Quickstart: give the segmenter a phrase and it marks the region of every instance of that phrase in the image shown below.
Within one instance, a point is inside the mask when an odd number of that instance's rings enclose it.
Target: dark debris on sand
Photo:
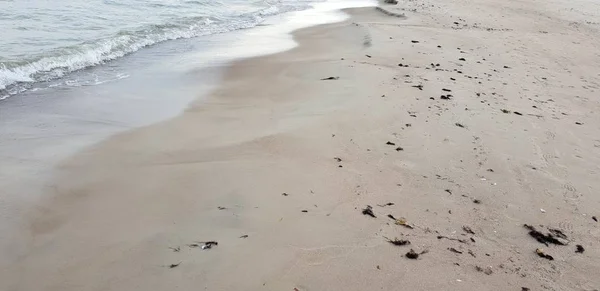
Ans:
[[[436,237],[438,238],[436,239],[446,239],[454,241],[457,241],[461,243],[467,244],[468,242],[466,240],[462,239],[453,238],[441,235],[440,235]]]
[[[362,214],[365,215],[372,216],[370,217],[376,218],[376,216],[373,211],[371,206],[369,205],[367,205],[366,208],[362,209]]]
[[[550,230],[550,233],[544,234],[536,229],[535,227],[525,224],[523,226],[529,230],[529,235],[536,239],[539,242],[547,246],[550,244],[562,245],[566,245],[567,244],[563,242],[558,239],[559,238],[566,239],[566,235],[559,230],[553,229]]]
[[[379,204],[376,206],[383,207],[396,205],[394,203],[390,202],[383,204]]]
[[[393,240],[386,237],[384,237],[389,243],[394,245],[397,246],[403,246],[411,244],[411,242],[407,240],[401,240],[397,238],[393,239]]]
[[[474,231],[469,227],[467,226],[463,226],[462,228],[466,233],[470,234],[475,235]]]
[[[405,255],[408,259],[412,259],[415,260],[419,258],[419,256],[424,254],[428,252],[429,251],[425,250],[420,253],[415,252],[412,248],[410,251],[405,254]]]
[[[536,254],[540,257],[544,258],[548,260],[554,260],[554,258],[550,255],[545,253],[542,249],[538,248],[537,250],[536,248]]]
[[[181,263],[181,262],[174,264],[170,264],[168,267],[171,269],[178,267]]]

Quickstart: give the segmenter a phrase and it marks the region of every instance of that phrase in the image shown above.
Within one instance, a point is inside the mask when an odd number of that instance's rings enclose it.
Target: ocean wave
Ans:
[[[37,57],[16,62],[0,62],[0,100],[27,90],[32,83],[50,81],[64,76],[72,72],[98,65],[117,59],[147,47],[166,41],[227,32],[253,27],[263,22],[265,17],[292,11],[307,9],[312,1],[276,1],[273,5],[266,1],[267,6],[254,12],[239,15],[227,16],[197,17],[175,19],[168,23],[148,25],[132,31],[122,31],[110,37],[80,44],[76,46],[62,48]]]

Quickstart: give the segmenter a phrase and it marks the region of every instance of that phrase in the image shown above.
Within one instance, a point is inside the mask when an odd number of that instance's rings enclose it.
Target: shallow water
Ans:
[[[57,79],[77,70],[105,63],[164,41],[222,33],[253,27],[263,22],[266,17],[287,12],[308,9],[311,3],[323,0],[162,0],[80,0],[60,1],[38,0],[0,0],[0,75],[0,100],[36,87],[35,83],[51,81]],[[127,76],[119,71],[107,76],[102,75],[79,81],[74,85],[89,84],[98,84],[108,80],[124,78]],[[45,84],[50,87],[57,84]]]

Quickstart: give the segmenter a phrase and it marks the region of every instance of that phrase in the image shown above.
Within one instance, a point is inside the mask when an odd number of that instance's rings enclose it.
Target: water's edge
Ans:
[[[314,9],[286,14],[261,26],[227,35],[211,36],[213,46],[200,52],[190,51],[183,55],[168,56],[167,60],[178,59],[178,65],[167,64],[174,75],[164,72],[161,67],[158,74],[153,70],[145,68],[142,77],[133,77],[100,86],[57,89],[55,94],[63,94],[61,102],[49,102],[47,92],[29,92],[25,99],[9,98],[0,108],[0,116],[5,118],[0,127],[0,156],[7,157],[0,172],[0,206],[2,210],[0,228],[0,250],[5,254],[11,254],[11,258],[3,261],[9,262],[25,250],[20,243],[24,234],[17,231],[24,227],[22,218],[48,195],[52,195],[52,184],[55,166],[64,160],[117,134],[158,123],[178,116],[193,102],[199,101],[217,86],[222,72],[235,64],[237,60],[280,53],[293,48],[298,44],[293,40],[293,32],[301,29],[345,20],[349,16],[342,12],[343,8],[374,6],[373,1],[350,1],[351,5],[346,1],[329,1]],[[178,44],[174,42],[139,52],[123,59],[125,63],[137,59],[145,60],[144,56]],[[229,42],[231,51],[215,60],[213,51],[220,50]],[[120,100],[116,101],[100,100],[119,93]],[[167,80],[168,86],[151,84],[158,79]],[[36,103],[40,106],[22,106],[24,101]],[[159,98],[167,94],[175,94],[174,99]],[[179,45],[187,45],[194,40],[184,40]],[[305,21],[319,16],[320,21]],[[210,65],[202,67],[197,66],[206,63]],[[94,95],[89,101],[87,95]],[[139,86],[149,86],[145,90]]]

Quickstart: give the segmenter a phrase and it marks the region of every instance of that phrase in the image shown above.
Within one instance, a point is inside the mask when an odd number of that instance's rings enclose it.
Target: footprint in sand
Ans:
[[[581,194],[577,192],[577,190],[572,184],[568,183],[564,184],[562,186],[565,190],[563,193],[563,197],[567,200],[574,202],[579,201],[581,196]]]
[[[559,229],[568,232],[572,232],[573,228],[573,224],[567,221],[562,221],[564,222],[559,222],[558,225]]]
[[[576,192],[577,190],[572,184],[568,183],[562,185],[563,188],[570,192]]]

